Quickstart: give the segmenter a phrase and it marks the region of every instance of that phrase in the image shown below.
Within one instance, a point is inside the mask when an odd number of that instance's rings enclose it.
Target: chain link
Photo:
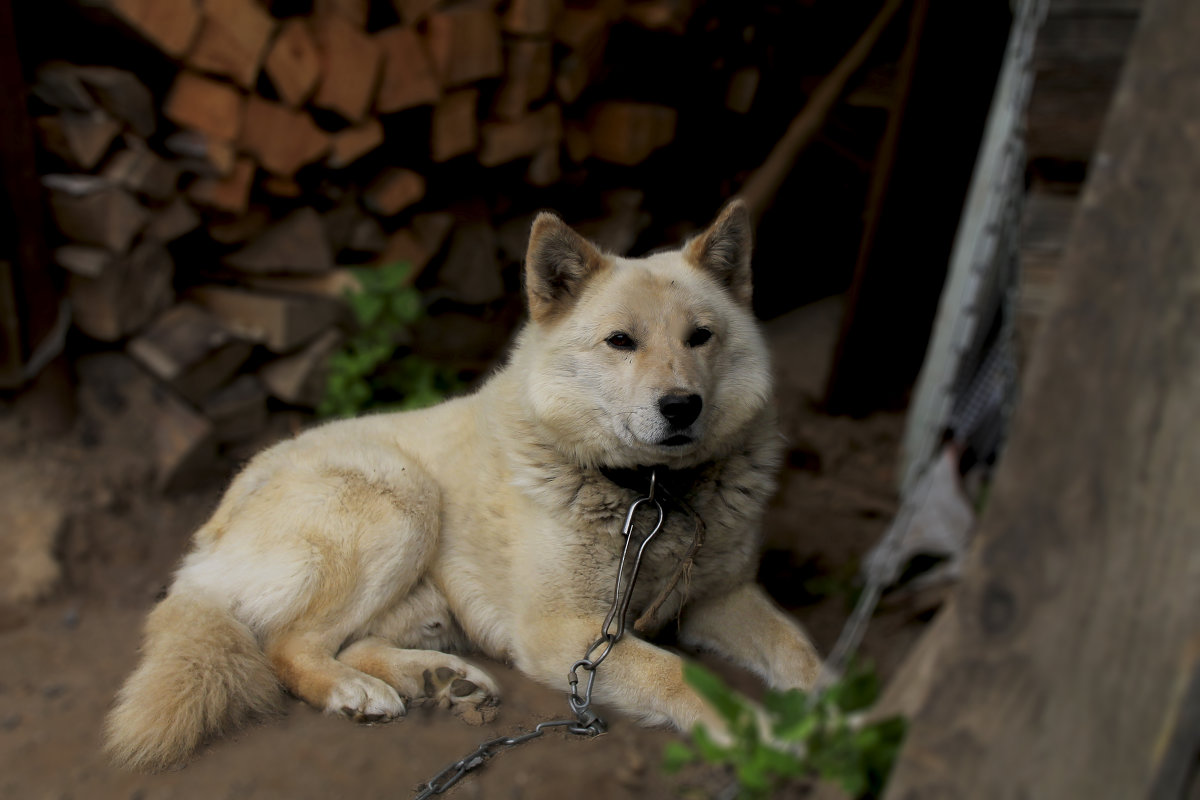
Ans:
[[[624,634],[629,606],[645,549],[662,528],[666,513],[656,496],[657,475],[652,469],[648,494],[631,502],[621,531],[624,541],[615,584],[612,604],[601,628],[601,633],[580,659],[573,664],[568,674],[569,693],[568,702],[576,718],[541,722],[531,732],[489,740],[479,745],[473,752],[446,767],[418,789],[415,800],[423,800],[444,793],[469,773],[481,767],[497,754],[544,735],[550,728],[564,728],[567,733],[591,738],[607,732],[607,723],[590,709],[597,669]],[[646,503],[657,512],[657,521],[638,546],[629,577],[625,580],[626,567],[632,547],[632,535],[637,512]],[[579,670],[589,673],[581,695]],[[599,655],[592,655],[603,646]]]

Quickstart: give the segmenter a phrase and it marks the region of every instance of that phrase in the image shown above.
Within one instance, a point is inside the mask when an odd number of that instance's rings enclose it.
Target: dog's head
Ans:
[[[706,231],[679,249],[633,260],[605,254],[552,214],[541,213],[533,224],[524,271],[531,321],[521,350],[530,358],[528,400],[539,423],[549,430],[553,443],[578,463],[592,466],[693,465],[723,455],[738,442],[743,428],[758,418],[769,401],[771,391],[768,352],[751,310],[751,229],[745,204],[734,200]]]

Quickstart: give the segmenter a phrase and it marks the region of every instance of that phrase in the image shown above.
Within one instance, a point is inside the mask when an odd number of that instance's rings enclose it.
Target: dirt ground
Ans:
[[[191,532],[213,508],[227,475],[218,475],[190,492],[164,495],[153,488],[144,417],[118,362],[100,360],[82,366],[77,419],[68,433],[50,437],[30,434],[27,410],[17,403],[4,410],[0,425],[0,652],[0,798],[155,800],[170,798],[407,798],[421,782],[486,739],[530,729],[540,721],[568,716],[564,688],[537,686],[501,664],[482,662],[503,686],[503,711],[494,723],[475,729],[436,711],[419,709],[395,724],[367,728],[323,715],[297,702],[287,714],[214,743],[182,771],[152,776],[125,774],[108,767],[98,750],[100,725],[118,686],[135,663],[142,618],[163,587]],[[881,534],[895,508],[893,471],[903,417],[891,412],[859,420],[827,417],[812,407],[826,371],[839,307],[836,299],[807,307],[768,324],[776,356],[785,426],[793,450],[767,525],[768,548],[761,577],[773,594],[805,624],[824,653],[830,648],[846,616],[858,558]],[[640,727],[613,715],[609,734],[590,741],[554,733],[501,756],[449,793],[459,798],[559,798],[581,790],[602,798],[709,796],[724,783],[710,772],[670,779],[659,768],[663,746],[677,734]],[[899,606],[880,611],[862,648],[887,677],[923,626],[917,609]],[[751,686],[744,676],[727,673],[740,686]],[[230,468],[249,453],[232,454]]]

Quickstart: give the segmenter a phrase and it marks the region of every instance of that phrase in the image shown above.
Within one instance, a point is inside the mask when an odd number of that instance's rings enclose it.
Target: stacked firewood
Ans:
[[[565,7],[560,0],[446,3],[435,0],[315,0],[306,4],[252,0],[73,0],[95,31],[154,54],[145,71],[120,58],[103,64],[53,60],[37,66],[32,94],[34,119],[47,165],[42,178],[60,235],[54,257],[66,273],[74,326],[88,338],[122,348],[177,398],[163,422],[162,484],[186,483],[174,467],[196,463],[195,452],[249,437],[260,427],[269,404],[312,409],[322,396],[324,366],[349,322],[343,294],[357,286],[353,268],[405,261],[437,297],[478,308],[507,304],[530,215],[500,223],[492,219],[471,185],[453,185],[496,173],[527,187],[551,187],[584,163],[636,166],[674,140],[678,110],[666,104],[606,99],[589,90],[601,77],[609,35],[618,24],[666,36],[678,36],[692,10],[687,2],[664,0]],[[646,222],[637,191],[608,196],[608,228],[590,230],[615,249],[628,246]],[[463,325],[454,334],[474,338],[479,365],[502,345],[516,315],[498,312],[491,325]]]

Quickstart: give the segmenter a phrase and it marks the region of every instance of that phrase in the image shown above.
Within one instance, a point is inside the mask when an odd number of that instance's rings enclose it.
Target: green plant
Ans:
[[[410,354],[397,359],[401,338],[424,314],[420,293],[408,283],[412,267],[406,262],[396,262],[373,268],[358,268],[354,270],[360,289],[345,294],[358,326],[329,361],[324,396],[316,412],[323,417],[349,417],[371,408],[413,409],[433,404],[460,386],[457,374],[451,370]]]
[[[699,760],[731,770],[737,783],[738,797],[747,800],[767,798],[790,779],[815,776],[838,783],[854,798],[879,798],[905,732],[905,722],[900,716],[865,725],[854,717],[874,702],[879,690],[878,679],[869,667],[856,667],[813,699],[801,691],[766,692],[761,713],[749,701],[728,687],[720,678],[697,664],[689,663],[684,666],[685,678],[717,711],[725,722],[731,739],[728,744],[718,743],[702,725],[694,730],[691,742],[670,742],[664,754],[664,768],[670,773]],[[766,737],[761,714],[766,716]]]

